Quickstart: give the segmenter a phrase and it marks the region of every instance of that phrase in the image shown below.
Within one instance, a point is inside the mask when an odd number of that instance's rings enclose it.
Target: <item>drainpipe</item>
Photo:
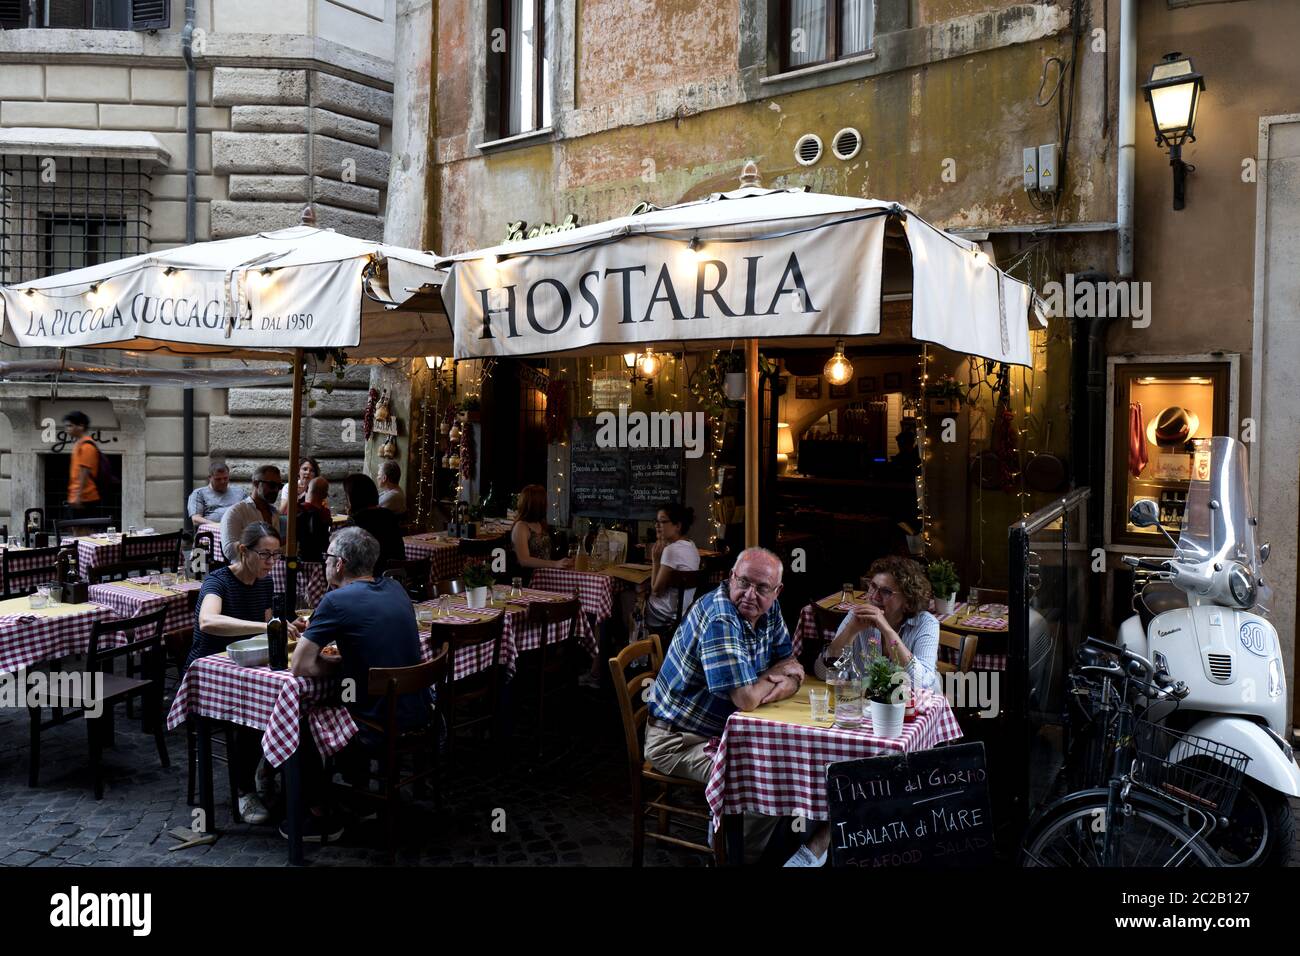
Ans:
[[[187,147],[186,188],[186,244],[196,243],[196,160],[197,78],[193,52],[193,35],[195,27],[195,0],[185,0],[185,23],[182,36],[183,50],[187,73],[186,143]],[[188,526],[187,500],[194,483],[194,388],[187,387],[183,391],[183,459],[182,526]],[[184,364],[189,367],[193,362],[187,359]]]
[[[1137,91],[1136,56],[1136,0],[1120,0],[1120,37],[1118,83],[1118,154],[1117,213],[1118,233],[1116,270],[1118,279],[1128,279],[1133,275],[1134,233],[1135,136],[1135,115]]]

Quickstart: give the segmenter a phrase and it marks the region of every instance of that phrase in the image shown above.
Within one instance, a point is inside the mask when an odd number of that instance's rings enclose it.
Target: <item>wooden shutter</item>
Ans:
[[[158,30],[170,28],[171,0],[131,0],[131,29],[137,31]]]
[[[28,0],[0,0],[0,29],[15,29],[27,27]]]

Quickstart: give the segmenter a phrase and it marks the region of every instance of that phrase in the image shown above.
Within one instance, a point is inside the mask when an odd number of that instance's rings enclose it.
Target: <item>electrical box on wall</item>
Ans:
[[[1060,153],[1058,144],[1046,144],[1038,147],[1038,192],[1046,194],[1053,194],[1059,190],[1060,175],[1059,164]]]
[[[1024,174],[1023,184],[1026,191],[1038,191],[1038,147],[1028,147],[1023,150]]]

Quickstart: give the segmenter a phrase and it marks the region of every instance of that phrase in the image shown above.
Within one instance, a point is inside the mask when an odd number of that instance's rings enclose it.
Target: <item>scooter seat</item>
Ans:
[[[1188,607],[1187,594],[1171,584],[1163,582],[1154,582],[1147,585],[1135,600],[1135,609],[1139,615],[1143,630],[1146,631],[1154,617],[1167,611]]]

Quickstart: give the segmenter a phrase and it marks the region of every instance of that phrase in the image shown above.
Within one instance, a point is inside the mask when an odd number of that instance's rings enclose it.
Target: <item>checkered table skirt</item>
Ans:
[[[294,676],[288,671],[273,671],[268,667],[243,667],[221,654],[198,658],[188,669],[178,689],[167,719],[167,729],[174,729],[192,715],[227,721],[264,732],[262,742],[263,751],[270,765],[279,766],[299,748],[299,716],[305,711],[319,751],[324,757],[340,751],[359,730],[345,706],[323,703],[337,695],[339,680]]]
[[[961,736],[961,731],[947,701],[940,695],[928,695],[928,710],[906,725],[900,739],[882,739],[865,730],[812,727],[756,718],[736,712],[727,720],[722,737],[714,742],[713,766],[705,789],[715,829],[725,814],[752,813],[775,816],[801,816],[815,820],[828,820],[825,773],[829,763],[927,749]]]
[[[100,566],[119,563],[121,559],[121,547],[120,540],[116,542],[83,537],[77,539],[78,557],[78,570],[83,579],[87,577],[88,571],[92,568]]]
[[[818,634],[813,611],[813,607],[810,603],[802,608],[797,628],[792,638],[793,649],[796,656],[800,654],[804,641],[819,639],[826,641],[832,641],[835,631],[824,629]],[[1004,654],[979,653],[978,648],[971,668],[975,670],[1004,671],[1007,669],[1008,656]],[[940,646],[937,659],[956,665],[958,656],[956,650]]]
[[[89,603],[67,613],[51,616],[12,614],[0,616],[0,674],[71,655],[87,654],[92,627],[95,621],[112,619],[115,615],[110,608]]]
[[[585,612],[593,618],[598,625],[612,616],[614,607],[614,594],[626,584],[622,580],[598,572],[578,571],[569,569],[542,568],[534,570],[531,582],[532,589],[569,594],[577,592]]]
[[[464,560],[460,553],[456,539],[435,539],[430,535],[412,535],[404,538],[406,559],[413,561],[427,558],[431,560],[431,581],[435,583],[440,580],[455,579],[462,573]]]
[[[296,607],[316,606],[327,591],[328,586],[323,563],[307,562],[300,562],[296,585]],[[282,558],[273,565],[271,575],[274,593],[280,595],[285,592],[287,567],[285,562]]]
[[[117,618],[128,618],[147,615],[165,606],[164,631],[170,631],[194,627],[194,615],[190,603],[189,592],[197,592],[202,585],[198,582],[185,582],[175,586],[175,592],[169,595],[154,593],[126,582],[111,582],[92,585],[89,589],[89,596],[92,601],[111,609]]]

